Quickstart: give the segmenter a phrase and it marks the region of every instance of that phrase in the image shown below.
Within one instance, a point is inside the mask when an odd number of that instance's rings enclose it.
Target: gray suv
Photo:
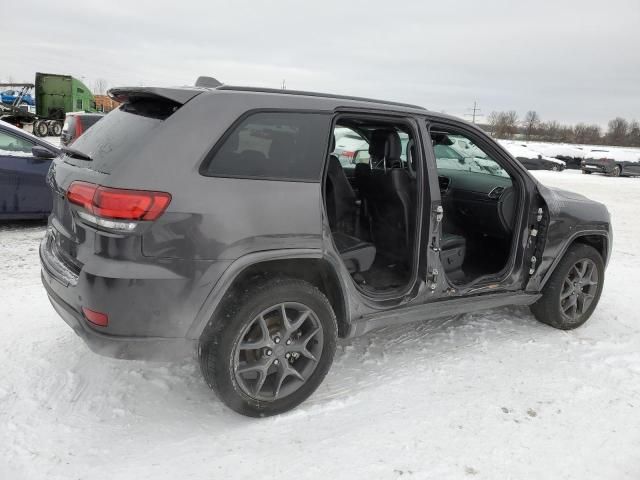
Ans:
[[[47,178],[54,195],[54,206],[40,250],[43,284],[56,311],[95,352],[119,358],[171,359],[197,352],[204,379],[230,408],[245,415],[266,416],[289,410],[305,400],[320,384],[331,365],[338,338],[351,338],[381,327],[509,305],[530,305],[537,319],[559,329],[571,329],[583,324],[597,307],[613,240],[608,211],[603,205],[576,194],[544,187],[498,144],[471,124],[412,105],[336,95],[228,86],[210,80],[185,88],[116,87],[109,94],[123,104],[86,132],[54,161]],[[362,139],[367,153],[342,164],[334,154],[335,130],[346,128]],[[465,155],[448,154],[462,144]]]

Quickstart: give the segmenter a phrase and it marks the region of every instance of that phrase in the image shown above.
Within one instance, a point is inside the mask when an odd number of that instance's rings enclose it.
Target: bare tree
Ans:
[[[492,136],[495,136],[497,131],[500,120],[500,113],[495,111],[493,111],[488,115],[487,120],[488,124],[490,128],[490,132]]]
[[[629,141],[627,142],[629,146],[640,147],[640,125],[637,120],[633,120],[629,125],[629,129],[627,137]]]
[[[527,112],[523,121],[525,132],[525,136],[526,140],[530,140],[531,136],[535,134],[540,124],[540,118],[536,111],[531,110]]]
[[[629,123],[625,118],[617,117],[608,123],[608,129],[606,137],[608,142],[614,145],[625,145],[626,139],[629,129]]]
[[[575,143],[588,144],[595,144],[600,143],[601,139],[601,128],[597,125],[594,124],[590,125],[583,123],[578,123],[573,130],[573,140]]]
[[[102,78],[99,78],[95,80],[94,85],[94,92],[92,93],[99,95],[105,95],[107,91],[108,87],[108,84],[106,80]]]

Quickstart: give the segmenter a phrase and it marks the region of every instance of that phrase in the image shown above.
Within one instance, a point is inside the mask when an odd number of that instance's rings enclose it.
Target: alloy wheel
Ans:
[[[579,321],[583,315],[587,312],[595,297],[598,288],[599,276],[595,262],[587,258],[578,261],[572,266],[564,280],[560,297],[560,307],[563,316],[572,323]]]
[[[284,302],[267,308],[258,315],[243,329],[234,348],[234,356],[233,371],[236,382],[243,393],[257,400],[272,401],[282,398],[298,390],[308,380],[315,370],[321,357],[323,344],[323,330],[317,315],[308,307],[300,303]]]

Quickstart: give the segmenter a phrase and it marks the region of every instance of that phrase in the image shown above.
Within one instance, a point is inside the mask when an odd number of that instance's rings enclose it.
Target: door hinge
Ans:
[[[439,272],[438,269],[434,268],[430,270],[428,278],[428,282],[430,283],[429,287],[432,292],[435,291],[438,281]]]
[[[442,221],[444,213],[443,208],[441,205],[438,205],[434,210],[435,215],[435,219],[436,223],[440,223]]]
[[[531,259],[531,265],[529,271],[529,275],[533,275],[534,274],[537,261],[537,260],[536,256],[532,256]]]
[[[540,207],[539,209],[538,207],[536,219],[539,224],[541,222],[543,217],[543,213],[544,213],[542,208]]]

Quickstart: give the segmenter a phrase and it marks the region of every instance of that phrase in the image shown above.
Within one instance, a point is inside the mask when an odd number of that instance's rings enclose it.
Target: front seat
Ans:
[[[451,273],[460,269],[464,261],[466,250],[466,240],[462,236],[450,233],[443,233],[441,238],[440,245],[441,251],[440,256],[441,262],[446,273]]]

